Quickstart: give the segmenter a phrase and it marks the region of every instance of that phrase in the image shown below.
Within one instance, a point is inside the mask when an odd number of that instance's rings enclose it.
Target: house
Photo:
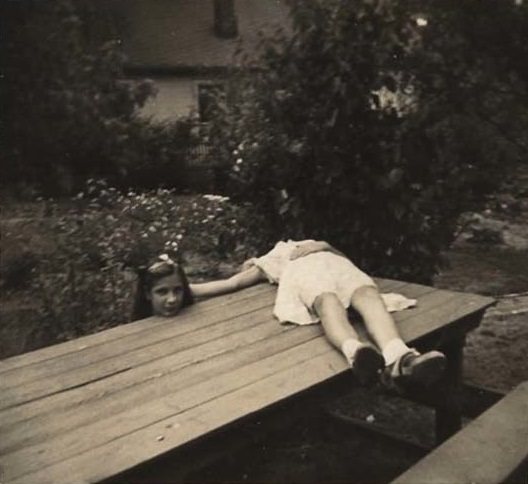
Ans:
[[[217,87],[225,77],[227,68],[237,65],[236,51],[242,49],[249,57],[256,52],[260,32],[269,33],[288,24],[288,8],[285,0],[109,0],[108,5],[119,20],[120,41],[126,58],[125,71],[128,77],[148,78],[153,81],[157,94],[147,102],[142,113],[158,122],[193,113],[200,117],[200,121],[206,121],[206,110],[209,92]]]

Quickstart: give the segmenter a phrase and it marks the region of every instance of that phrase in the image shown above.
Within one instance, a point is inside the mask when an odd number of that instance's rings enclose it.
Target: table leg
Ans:
[[[441,348],[447,358],[447,366],[439,394],[439,399],[435,406],[436,412],[436,442],[438,446],[462,428],[462,420],[461,416],[462,412],[461,397],[463,362],[463,350],[465,343],[465,336],[456,340],[449,341],[446,345]]]

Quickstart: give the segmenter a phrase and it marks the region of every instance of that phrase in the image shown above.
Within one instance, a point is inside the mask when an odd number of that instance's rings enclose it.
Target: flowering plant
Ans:
[[[104,181],[90,179],[84,190],[73,198],[71,208],[59,217],[41,219],[41,231],[53,235],[55,251],[41,260],[34,271],[34,288],[41,301],[45,322],[41,330],[58,334],[60,338],[68,338],[130,320],[137,271],[148,266],[160,254],[183,260],[187,272],[192,276],[200,272],[215,276],[219,264],[228,257],[231,262],[238,263],[261,249],[261,244],[267,242],[260,219],[256,217],[249,206],[243,207],[235,205],[226,197],[214,194],[196,195],[177,195],[173,190],[163,189],[140,192],[132,190],[121,192]],[[197,259],[206,261],[201,267],[191,263]],[[51,201],[50,214],[58,212]]]

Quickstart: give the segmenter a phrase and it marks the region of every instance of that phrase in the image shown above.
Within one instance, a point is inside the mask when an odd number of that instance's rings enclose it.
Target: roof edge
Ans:
[[[125,74],[133,76],[143,76],[148,75],[163,76],[186,75],[205,75],[224,75],[230,72],[237,71],[241,68],[237,67],[231,66],[219,66],[179,65],[175,66],[159,65],[125,65],[123,69]]]

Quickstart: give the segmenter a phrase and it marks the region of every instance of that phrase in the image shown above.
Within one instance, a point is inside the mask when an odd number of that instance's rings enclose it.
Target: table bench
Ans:
[[[528,482],[528,381],[526,381],[440,446],[435,449],[410,469],[394,480],[391,484],[441,484],[464,483],[493,484],[508,482]]]
[[[324,338],[320,325],[305,326],[281,325],[271,316],[276,289],[266,283],[239,292],[203,301],[185,309],[177,318],[150,318],[0,361],[0,483],[62,483],[95,482],[109,478],[175,449],[185,449],[215,433],[276,406],[294,402],[314,391],[323,396],[334,388],[349,388],[353,381],[342,357]],[[495,302],[491,298],[391,280],[377,280],[383,292],[398,292],[418,300],[418,307],[394,314],[403,339],[421,349],[439,347],[448,356],[448,367],[439,393],[430,396],[437,409],[437,429],[440,442],[461,428],[461,420],[457,397],[462,371],[462,350],[467,332],[479,325],[484,310]]]

